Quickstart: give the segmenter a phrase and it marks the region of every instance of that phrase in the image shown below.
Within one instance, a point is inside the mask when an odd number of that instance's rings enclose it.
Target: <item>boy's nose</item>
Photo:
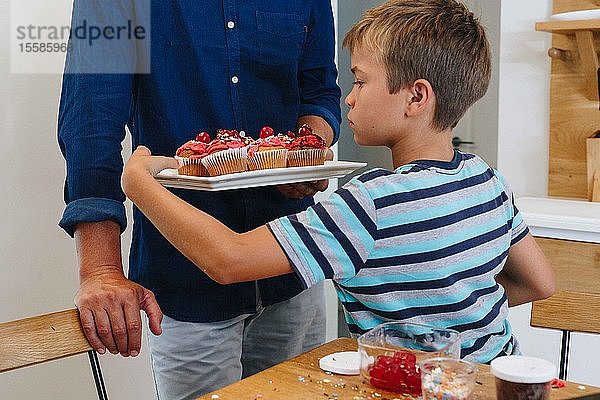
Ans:
[[[354,106],[353,105],[353,98],[351,98],[352,91],[345,97],[345,104],[350,107]]]

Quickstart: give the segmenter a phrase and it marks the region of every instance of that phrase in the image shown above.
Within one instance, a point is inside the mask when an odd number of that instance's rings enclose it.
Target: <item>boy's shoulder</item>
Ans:
[[[355,180],[359,181],[364,184],[368,182],[376,180],[383,177],[389,177],[395,175],[395,172],[387,169],[381,168],[373,168],[355,177]]]
[[[450,162],[431,160],[417,160],[401,166],[393,170],[382,168],[374,168],[364,172],[350,180],[346,185],[358,186],[369,192],[377,192],[377,197],[386,194],[417,191],[425,191],[432,188],[448,185],[459,186],[467,179],[475,180],[490,179],[493,175],[504,185],[506,180],[500,175],[481,158],[474,154],[464,153],[457,151],[454,159]]]

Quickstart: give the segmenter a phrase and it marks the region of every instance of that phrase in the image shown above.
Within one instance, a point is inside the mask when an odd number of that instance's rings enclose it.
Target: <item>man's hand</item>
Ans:
[[[156,335],[161,333],[160,324],[163,316],[152,292],[126,278],[122,269],[120,235],[120,227],[116,222],[109,220],[104,221],[79,223],[75,229],[75,238],[80,274],[80,287],[75,298],[75,303],[79,310],[83,329],[87,339],[95,350],[104,355],[107,348],[113,354],[120,353],[124,356],[136,356],[140,352],[142,325],[140,310],[144,310],[148,316],[150,331]]]
[[[326,190],[328,186],[329,180],[319,180],[317,181],[305,182],[289,184],[283,184],[277,186],[278,190],[286,197],[292,199],[302,199],[308,196],[314,196],[317,192]]]
[[[289,184],[284,184],[276,186],[278,189],[285,197],[293,199],[302,199],[308,196],[314,196],[317,192],[326,190],[328,186],[329,180],[316,180],[318,181],[313,181]],[[325,159],[328,160],[333,160],[333,153],[331,149],[328,149]]]
[[[101,354],[105,353],[106,349],[113,354],[119,353],[123,356],[136,356],[140,353],[141,343],[142,323],[140,310],[144,310],[148,316],[150,329],[153,334],[160,335],[162,331],[160,326],[163,316],[162,312],[152,292],[126,278],[118,267],[105,267],[97,272],[89,275],[82,281],[75,298],[75,303],[79,310],[82,326],[85,334],[92,347]]]

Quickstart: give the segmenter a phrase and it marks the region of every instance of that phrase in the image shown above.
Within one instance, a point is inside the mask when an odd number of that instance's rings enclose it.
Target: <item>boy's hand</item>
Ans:
[[[134,173],[141,173],[146,172],[153,176],[155,176],[161,171],[165,169],[176,169],[180,167],[177,161],[173,157],[155,156],[151,156],[150,150],[144,146],[138,146],[125,166],[124,175]]]
[[[124,167],[121,184],[125,194],[131,199],[144,190],[148,184],[150,179],[152,182],[154,176],[164,169],[171,168],[179,168],[179,164],[174,158],[158,156],[151,156],[150,150],[143,146],[138,146]]]

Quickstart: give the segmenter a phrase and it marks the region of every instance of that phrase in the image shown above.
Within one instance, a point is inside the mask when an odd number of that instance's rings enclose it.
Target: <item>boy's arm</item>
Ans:
[[[138,147],[125,167],[122,182],[123,189],[127,195],[155,226],[168,241],[212,279],[221,284],[256,280],[294,272],[285,254],[267,226],[262,226],[246,233],[238,234],[211,216],[201,211],[174,195],[159,184],[153,177],[162,169],[179,167],[175,159],[166,157],[149,157],[150,153],[146,147]]]
[[[555,282],[554,273],[551,265],[532,236],[528,233],[525,237],[510,247],[508,258],[502,271],[496,278],[497,282],[503,286],[506,292],[510,307],[549,297],[555,292]]]

